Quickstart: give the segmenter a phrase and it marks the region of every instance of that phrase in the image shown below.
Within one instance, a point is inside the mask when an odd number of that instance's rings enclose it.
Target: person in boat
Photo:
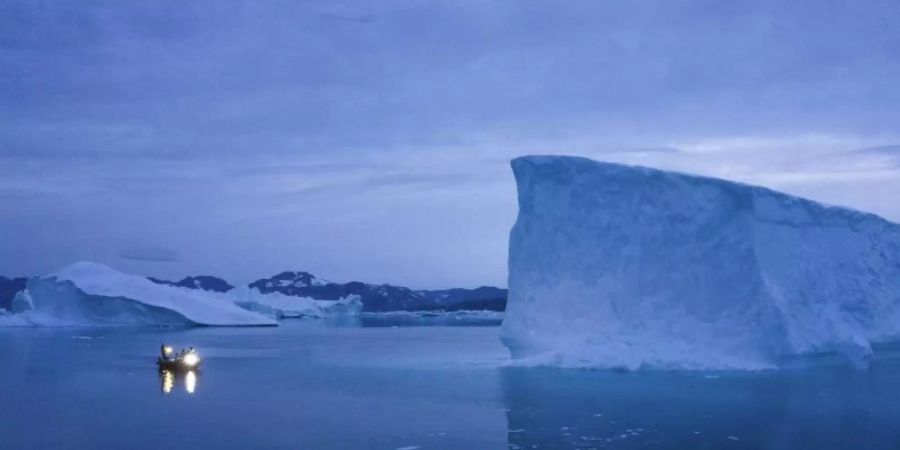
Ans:
[[[164,343],[163,343],[160,348],[161,356],[162,359],[169,359],[171,358],[172,348]]]

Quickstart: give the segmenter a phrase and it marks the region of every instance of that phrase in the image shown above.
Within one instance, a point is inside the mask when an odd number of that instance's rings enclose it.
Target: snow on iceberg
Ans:
[[[275,321],[263,315],[242,309],[220,294],[156,284],[141,276],[124,274],[104,265],[88,262],[80,262],[72,265],[54,274],[29,280],[26,288],[13,299],[12,307],[19,319],[35,325],[181,325],[244,326],[277,325]]]
[[[793,356],[836,352],[864,366],[874,344],[900,340],[900,227],[875,215],[825,205],[762,188],[715,179],[599,162],[577,157],[529,156],[511,161],[518,187],[519,213],[509,239],[509,302],[501,336],[515,359],[551,365],[637,368],[642,367],[700,369],[754,369],[775,367]]]
[[[275,292],[263,294],[258,289],[243,285],[228,292],[228,296],[239,306],[250,311],[254,311],[276,319],[309,317],[318,318],[334,316],[358,315],[362,308],[362,304],[358,296],[353,295],[337,300],[319,300],[307,297],[291,296]]]

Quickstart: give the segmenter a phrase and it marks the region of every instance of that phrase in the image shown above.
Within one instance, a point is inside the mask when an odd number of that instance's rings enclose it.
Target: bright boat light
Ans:
[[[185,355],[183,359],[184,364],[191,367],[196,366],[199,362],[199,357],[197,354],[193,353],[188,353],[190,354]]]

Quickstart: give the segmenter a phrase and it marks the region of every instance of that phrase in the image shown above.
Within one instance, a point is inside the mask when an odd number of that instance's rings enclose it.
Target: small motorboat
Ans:
[[[176,353],[172,347],[163,344],[161,350],[161,354],[157,360],[157,364],[161,370],[183,371],[188,370],[194,370],[200,367],[202,360],[197,350],[192,347],[187,348]]]

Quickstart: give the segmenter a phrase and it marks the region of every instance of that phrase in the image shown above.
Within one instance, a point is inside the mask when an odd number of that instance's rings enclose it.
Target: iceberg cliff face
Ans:
[[[900,340],[900,227],[873,215],[825,205],[765,189],[721,180],[599,162],[577,157],[531,156],[511,161],[518,186],[519,214],[510,236],[509,263],[509,302],[501,336],[515,358],[527,357],[541,363],[577,366],[689,368],[767,368],[795,355],[837,352],[863,365],[874,343]]]
[[[18,315],[18,319],[34,325],[182,325],[243,326],[276,325],[275,321],[260,314],[242,309],[222,294],[156,284],[143,277],[125,274],[100,264],[83,262],[74,264],[52,275],[28,280],[26,291],[20,292],[13,301],[12,308]]]
[[[272,292],[267,294],[261,293],[258,289],[247,286],[242,286],[229,291],[227,295],[240,307],[247,310],[257,312],[276,319],[291,318],[320,318],[336,316],[351,316],[358,315],[362,309],[362,304],[358,296],[350,296],[337,300],[319,300],[307,297],[301,297],[286,295],[276,292]]]

